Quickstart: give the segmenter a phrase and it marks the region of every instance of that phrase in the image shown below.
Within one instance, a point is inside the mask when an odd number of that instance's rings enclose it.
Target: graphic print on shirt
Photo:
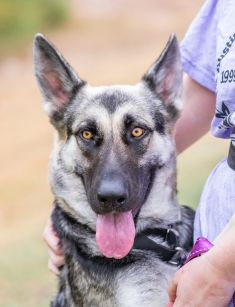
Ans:
[[[235,112],[230,112],[229,109],[224,102],[222,102],[221,109],[221,111],[216,108],[216,112],[215,117],[222,119],[223,119],[221,123],[218,125],[218,129],[229,129],[234,127],[235,125]]]
[[[232,137],[233,131],[235,124],[235,113],[234,111],[235,107],[234,103],[235,95],[235,58],[234,54],[235,48],[235,33],[226,35],[227,39],[225,39],[222,30],[221,37],[219,34],[219,39],[220,43],[218,45],[219,56],[217,59],[217,85],[216,87],[217,91],[217,95],[216,110],[214,119],[212,122],[212,131],[215,136],[227,138]],[[221,30],[224,28],[220,28],[220,32]]]
[[[216,106],[215,115],[212,121],[211,128],[212,134],[217,137],[224,138],[231,138],[234,130],[235,122],[235,17],[235,9],[234,0],[221,0],[219,2],[217,19],[216,17],[215,21],[217,24],[215,36],[216,42],[216,56],[217,60],[215,69],[216,85]]]
[[[221,73],[221,78],[220,83],[228,83],[226,82],[232,83],[230,82],[235,82],[235,69],[228,69],[230,70],[226,69],[228,70],[223,70]]]
[[[218,118],[223,119],[230,114],[230,112],[228,108],[225,104],[226,103],[222,102],[221,109],[221,111],[216,108],[216,112],[215,116]]]
[[[218,58],[217,59],[217,73],[221,72],[220,71],[221,62],[224,58],[229,52],[235,40],[235,34],[234,32],[231,36],[230,34],[228,41],[226,42],[222,52]],[[222,72],[222,79],[221,83],[226,82],[230,75],[230,73],[231,71],[233,75],[234,74],[233,71],[235,70],[227,70]],[[229,82],[231,82],[230,80]]]
[[[227,138],[231,138],[232,136],[235,124],[235,58],[235,32],[231,33],[226,18],[226,20],[222,20],[218,26],[217,41],[217,56],[216,79],[216,106],[215,115],[211,126],[213,135],[217,137]],[[230,15],[228,19],[232,16]],[[234,19],[234,16],[231,17]]]

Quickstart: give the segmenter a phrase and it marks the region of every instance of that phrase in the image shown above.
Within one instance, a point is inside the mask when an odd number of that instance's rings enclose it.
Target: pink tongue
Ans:
[[[135,228],[132,214],[131,210],[127,212],[118,213],[112,214],[114,213],[110,213],[103,215],[98,215],[96,225],[96,240],[99,248],[103,255],[109,258],[114,258],[119,259],[125,257],[129,252],[132,248],[135,236]]]

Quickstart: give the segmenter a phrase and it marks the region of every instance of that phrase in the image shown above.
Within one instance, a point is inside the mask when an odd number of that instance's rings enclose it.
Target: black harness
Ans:
[[[151,229],[144,230],[142,233],[136,235],[133,247],[133,249],[141,250],[145,250],[152,251],[156,253],[157,257],[163,261],[173,265],[179,266],[183,265],[183,264],[186,259],[186,255],[185,251],[179,244],[179,235],[178,231],[174,228],[176,224],[171,224],[167,227],[162,227]],[[159,238],[163,241],[160,243],[156,242],[154,238]],[[175,223],[178,224],[180,223]]]
[[[136,261],[136,257],[131,253],[122,259],[117,260],[115,259],[109,259],[102,256],[92,256],[82,248],[82,241],[79,240],[79,234],[86,232],[95,235],[95,232],[86,226],[79,223],[72,217],[66,213],[57,205],[56,205],[53,211],[52,218],[54,228],[61,239],[72,243],[73,249],[75,252],[79,261],[84,268],[91,269],[95,267],[106,266],[118,267]],[[136,235],[132,250],[150,251],[154,252],[158,258],[167,263],[176,266],[181,266],[184,262],[186,258],[185,249],[179,245],[179,234],[176,227],[183,222],[176,222],[178,223],[171,224],[167,226],[147,229]]]
[[[231,169],[235,170],[235,145],[234,147],[233,142],[231,142],[230,145],[229,152],[227,160],[227,162]]]

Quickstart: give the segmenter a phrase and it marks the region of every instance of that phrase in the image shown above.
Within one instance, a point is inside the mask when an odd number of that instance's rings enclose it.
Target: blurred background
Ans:
[[[147,0],[143,1],[129,0],[72,0],[0,0],[0,124],[1,138],[0,161],[0,307],[16,307],[49,306],[49,302],[56,288],[56,278],[47,270],[47,251],[42,239],[43,228],[50,213],[52,199],[47,178],[48,159],[52,144],[53,131],[42,108],[41,99],[34,76],[32,64],[32,42],[35,32],[42,32],[50,38],[76,70],[82,78],[94,85],[118,83],[136,83],[162,50],[171,32],[175,32],[180,40],[204,0]],[[217,140],[208,135],[179,157],[178,166],[178,186],[180,202],[194,207],[197,205],[202,187],[210,171],[220,158],[226,154],[228,143]]]

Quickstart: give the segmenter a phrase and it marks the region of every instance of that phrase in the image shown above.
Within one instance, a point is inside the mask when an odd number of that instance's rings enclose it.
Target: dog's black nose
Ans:
[[[119,208],[126,204],[127,195],[127,191],[122,183],[118,180],[111,181],[105,180],[106,181],[102,181],[98,189],[97,196],[99,202],[102,207],[104,207],[108,210],[114,210]]]

